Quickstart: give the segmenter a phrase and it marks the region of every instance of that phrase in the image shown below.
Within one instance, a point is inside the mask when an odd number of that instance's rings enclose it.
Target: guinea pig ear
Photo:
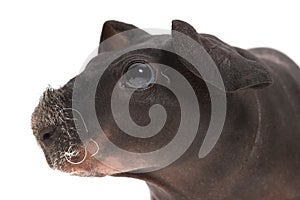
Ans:
[[[266,87],[272,83],[272,79],[265,65],[261,61],[248,51],[238,48],[233,47],[223,42],[217,38],[213,36],[206,34],[198,34],[194,28],[190,25],[182,21],[176,20],[172,22],[172,30],[182,33],[190,37],[200,44],[206,51],[211,57],[217,66],[222,77],[226,91],[227,92],[234,92],[243,89],[252,88],[254,89]],[[185,44],[182,39],[172,32],[173,38],[173,47],[178,49],[180,47],[179,52],[186,53],[193,51],[193,47],[192,44]],[[186,66],[197,76],[201,77],[197,70],[191,66],[186,64],[187,63],[181,62]]]
[[[103,26],[99,44],[98,53],[109,51],[112,51],[120,49],[138,42],[150,36],[151,35],[133,25],[117,21],[111,20],[110,21],[106,21]],[[108,39],[113,36],[116,36],[112,38],[110,40],[106,41]],[[132,30],[135,29],[134,31],[130,31],[128,30]],[[123,32],[125,32],[123,34],[119,34]]]

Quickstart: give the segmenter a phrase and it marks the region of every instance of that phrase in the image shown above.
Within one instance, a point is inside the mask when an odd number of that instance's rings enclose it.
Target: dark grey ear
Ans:
[[[172,30],[182,33],[190,37],[199,43],[206,51],[211,57],[217,66],[221,75],[223,79],[224,85],[227,92],[234,92],[241,89],[254,88],[262,88],[271,84],[272,83],[272,79],[265,65],[261,62],[252,54],[249,51],[238,48],[233,47],[223,42],[217,38],[213,36],[205,34],[198,34],[194,28],[190,25],[185,22],[177,20],[172,21]],[[191,44],[185,44],[180,37],[176,37],[176,35],[172,31],[173,39],[173,44],[174,48],[180,48],[179,51],[183,51],[190,52],[194,50]],[[189,68],[193,73],[200,77],[201,76],[196,69],[189,65],[183,62],[183,64]]]
[[[133,25],[111,20],[112,21],[106,21],[103,26],[99,44],[98,53],[109,51],[117,50],[123,48],[146,38],[150,36],[149,34]],[[116,36],[112,38],[110,40],[106,41],[108,39],[113,36]],[[135,30],[133,31],[128,31],[130,30]],[[123,34],[118,34],[121,33]]]

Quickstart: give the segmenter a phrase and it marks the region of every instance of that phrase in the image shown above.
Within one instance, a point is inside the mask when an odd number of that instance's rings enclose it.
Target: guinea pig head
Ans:
[[[196,127],[194,139],[198,142],[188,141],[183,145],[192,146],[178,156],[188,152],[187,157],[198,155],[193,147],[199,148],[205,135],[205,131],[208,127],[211,111],[211,101],[206,79],[193,66],[190,62],[180,55],[197,54],[197,48],[178,37],[175,32],[181,33],[192,39],[196,44],[201,46],[211,61],[216,65],[223,80],[225,91],[220,92],[232,93],[244,89],[257,89],[269,85],[272,81],[264,65],[246,51],[230,46],[213,36],[197,33],[194,28],[185,22],[174,20],[172,26],[173,33],[169,35],[151,35],[132,25],[114,21],[109,21],[104,24],[98,50],[98,55],[91,59],[83,71],[59,89],[48,88],[43,94],[37,107],[32,115],[32,130],[39,144],[43,150],[47,161],[51,168],[82,176],[100,176],[143,171],[148,171],[160,167],[158,161],[168,160],[168,155],[158,154],[153,158],[154,152],[164,148],[174,140],[178,131],[182,129],[181,125],[184,113],[190,118],[182,128]],[[201,123],[199,123],[199,116],[190,114],[196,111],[201,111]],[[182,145],[178,145],[170,151],[174,152]],[[183,104],[187,110],[183,113],[182,108]],[[137,157],[127,157],[128,153]],[[184,136],[178,141],[184,141]],[[178,94],[183,95],[178,99]],[[184,129],[186,133],[190,129]]]

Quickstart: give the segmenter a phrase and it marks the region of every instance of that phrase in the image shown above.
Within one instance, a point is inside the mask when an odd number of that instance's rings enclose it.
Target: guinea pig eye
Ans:
[[[136,89],[142,88],[146,88],[150,86],[155,80],[155,74],[153,69],[151,66],[151,65],[144,63],[132,63],[128,68],[125,74],[124,75],[125,81],[125,85],[132,88],[138,88]]]

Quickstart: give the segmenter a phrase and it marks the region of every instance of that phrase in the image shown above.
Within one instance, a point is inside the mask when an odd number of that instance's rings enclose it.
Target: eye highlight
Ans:
[[[155,73],[153,68],[149,64],[140,62],[136,62],[136,63],[131,64],[124,75],[125,86],[138,89],[145,88],[149,87],[155,80]]]

